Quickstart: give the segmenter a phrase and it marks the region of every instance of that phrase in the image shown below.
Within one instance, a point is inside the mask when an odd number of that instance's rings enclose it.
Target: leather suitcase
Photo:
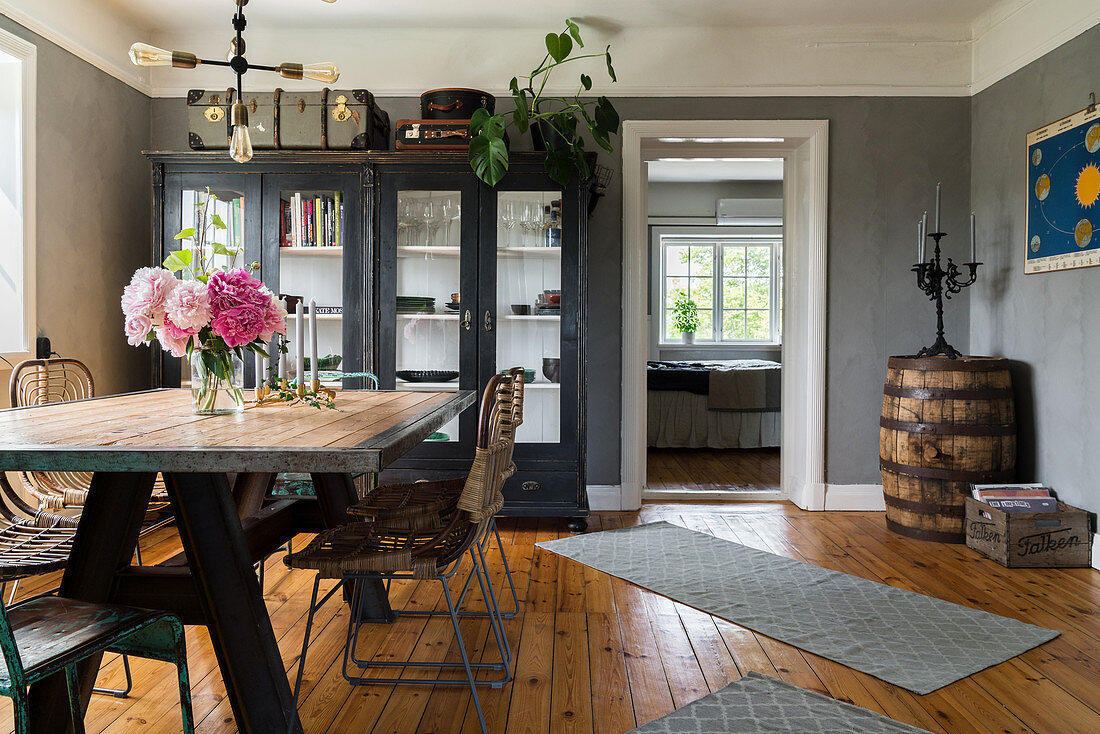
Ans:
[[[189,144],[192,149],[200,150],[207,149],[221,150],[228,149],[231,130],[229,122],[230,110],[236,96],[235,90],[228,89],[224,91],[189,90],[187,97],[189,116]],[[249,112],[249,130],[252,147],[257,150],[268,150],[277,148],[276,139],[277,130],[275,118],[276,101],[281,89],[274,92],[258,93],[245,93],[244,100]]]
[[[405,119],[396,122],[396,150],[440,151],[445,150],[468,150],[470,142],[469,120],[447,120]]]
[[[278,96],[276,123],[279,131],[277,145],[280,149],[362,150],[389,150],[390,125],[388,114],[377,106],[373,95],[367,90],[342,91],[325,88],[318,92],[283,92]]]
[[[420,98],[421,118],[431,120],[449,120],[470,119],[475,110],[483,108],[493,115],[495,108],[495,97],[489,93],[478,90],[461,88],[448,88],[431,90],[422,94]]]

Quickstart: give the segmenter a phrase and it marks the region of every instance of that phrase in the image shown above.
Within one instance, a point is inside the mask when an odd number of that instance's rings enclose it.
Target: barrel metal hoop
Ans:
[[[884,494],[884,500],[886,505],[896,509],[929,515],[941,515],[952,516],[961,518],[965,516],[965,505],[950,505],[918,502]]]
[[[880,467],[888,471],[907,476],[948,481],[976,483],[1009,482],[1015,478],[1015,470],[995,471],[971,471],[903,465],[884,459],[880,459]]]
[[[894,356],[888,358],[888,368],[909,369],[920,371],[973,372],[1007,371],[1009,367],[1009,361],[1003,358],[983,357],[951,359],[904,357]]]
[[[924,540],[948,543],[965,543],[965,534],[961,532],[953,532],[925,529],[910,528],[886,518],[886,525],[888,529],[898,534],[920,540]]]
[[[925,400],[987,400],[1010,399],[1014,396],[1011,388],[992,388],[970,389],[936,388],[902,387],[886,384],[883,390],[884,394],[895,397]]]
[[[924,423],[900,421],[885,417],[880,417],[880,427],[910,433],[945,435],[974,436],[1008,436],[1015,435],[1016,431],[1015,423],[1003,425],[971,425],[951,423]]]

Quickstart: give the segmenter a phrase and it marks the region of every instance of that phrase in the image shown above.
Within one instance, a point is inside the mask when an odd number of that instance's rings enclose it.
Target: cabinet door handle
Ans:
[[[535,481],[527,481],[522,483],[521,488],[523,491],[532,492],[541,490],[541,486],[539,482]]]
[[[471,329],[472,323],[472,313],[468,308],[464,313],[462,321],[462,325],[465,330],[468,331]]]
[[[493,321],[492,314],[490,310],[486,310],[484,317],[484,325],[485,331],[491,331],[493,327]]]

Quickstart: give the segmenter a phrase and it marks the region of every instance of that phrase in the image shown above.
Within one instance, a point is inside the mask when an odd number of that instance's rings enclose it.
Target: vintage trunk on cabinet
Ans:
[[[880,420],[880,459],[886,507],[886,523],[891,530],[910,537],[943,542],[964,543],[964,503],[972,483],[1013,482],[1016,453],[1016,426],[1011,379],[1005,359],[964,356],[958,359],[890,357]]]
[[[970,497],[966,498],[966,544],[1009,568],[1023,568],[1090,567],[1092,533],[1086,511],[1058,502],[1058,512],[1006,512]]]

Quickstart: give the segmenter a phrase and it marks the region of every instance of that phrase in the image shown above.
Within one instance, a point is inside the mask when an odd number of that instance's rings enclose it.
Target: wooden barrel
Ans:
[[[970,483],[1013,482],[1016,454],[1016,422],[1010,374],[1005,359],[981,357],[939,358],[890,357],[880,420],[880,463],[886,506],[886,524],[893,531],[909,537],[942,542],[964,543],[965,498],[970,492]]]

